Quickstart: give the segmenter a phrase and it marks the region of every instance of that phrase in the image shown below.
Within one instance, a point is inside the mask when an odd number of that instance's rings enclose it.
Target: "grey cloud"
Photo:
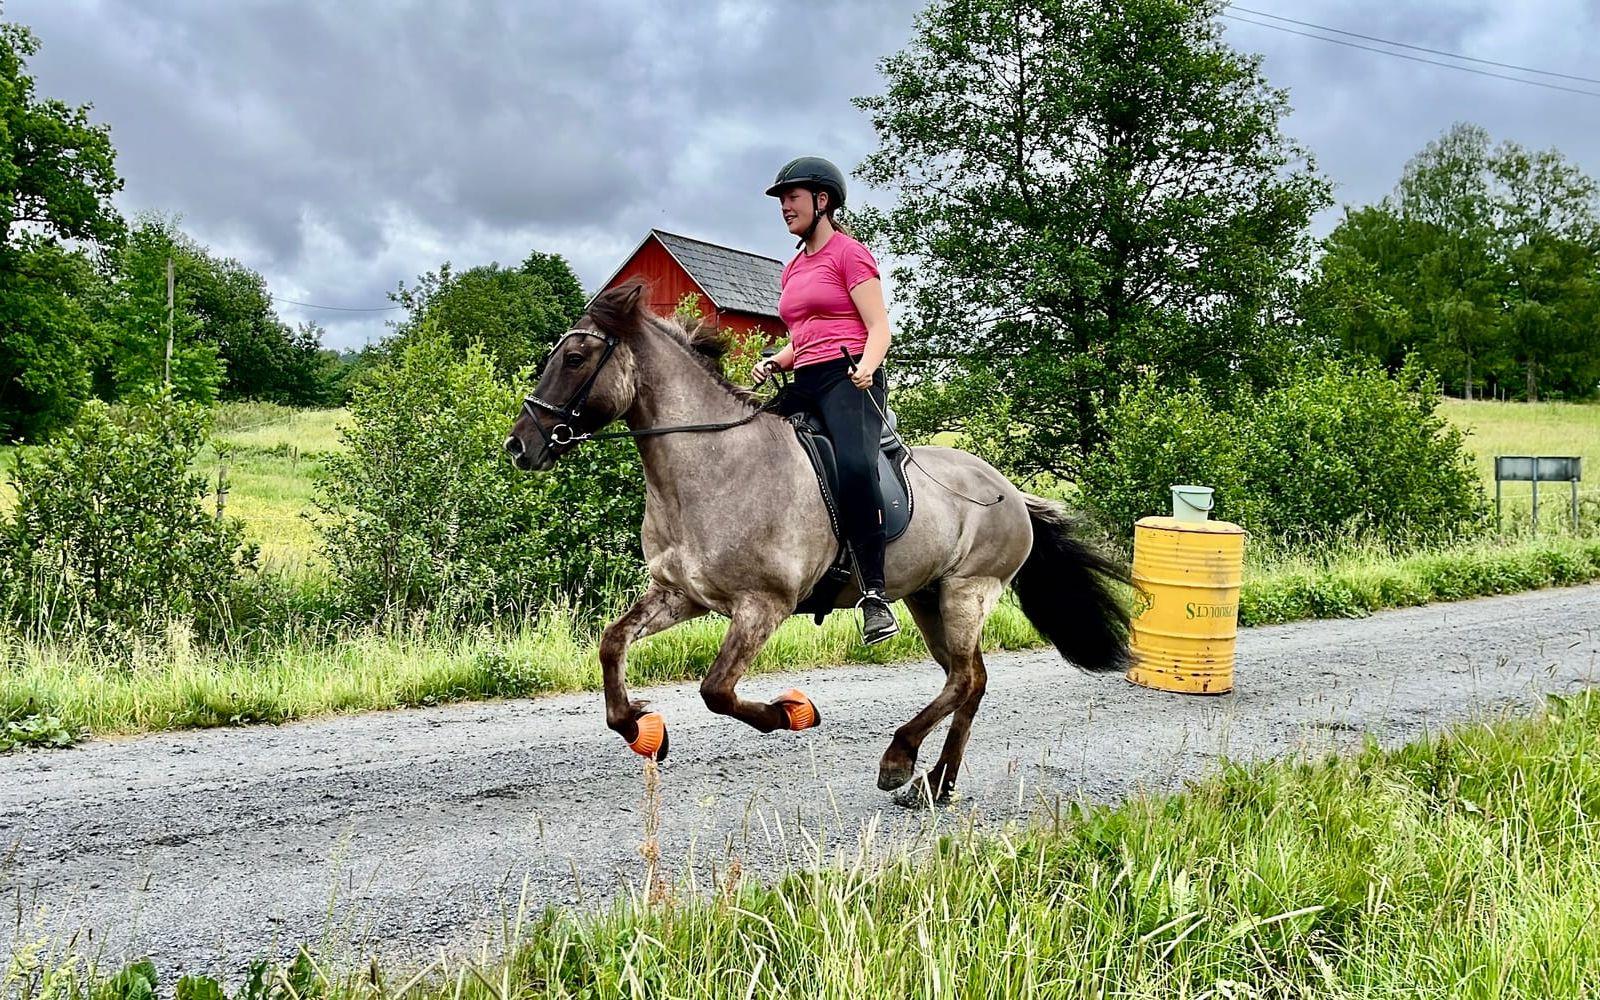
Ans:
[[[783,256],[793,245],[761,190],[779,164],[800,152],[822,152],[851,169],[876,145],[870,125],[848,99],[881,88],[875,64],[907,41],[919,0],[816,0],[803,6],[753,0],[555,3],[239,1],[9,0],[0,16],[32,25],[45,46],[33,63],[44,94],[96,105],[95,118],[111,123],[127,185],[122,207],[177,212],[195,236],[261,270],[279,296],[337,305],[381,305],[388,290],[439,264],[515,263],[533,248],[564,253],[590,288],[605,278],[651,225]],[[1288,129],[1312,151],[1343,202],[1365,203],[1391,189],[1406,158],[1456,119],[1478,120],[1495,135],[1537,146],[1555,145],[1600,174],[1600,101],[1452,72],[1243,24],[1229,24],[1228,37],[1237,47],[1264,53],[1269,80],[1292,91]],[[1510,61],[1582,72],[1596,25],[1596,5],[1578,0],[1430,4],[1251,1],[1250,6],[1312,21]],[[286,319],[316,318],[345,347],[384,333],[385,314],[318,313],[284,305]],[[893,195],[860,186],[851,199],[882,204]],[[1337,220],[1337,208],[1317,222],[1323,232]]]

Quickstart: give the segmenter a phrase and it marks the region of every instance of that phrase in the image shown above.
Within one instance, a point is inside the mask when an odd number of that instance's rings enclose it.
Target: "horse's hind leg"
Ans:
[[[986,673],[979,649],[983,624],[1003,591],[1003,582],[994,578],[948,578],[939,584],[937,613],[921,599],[908,600],[908,605],[947,676],[944,687],[931,703],[897,731],[880,764],[879,787],[889,791],[910,782],[920,747],[929,732],[949,715],[957,714],[938,763],[929,775],[929,786],[936,799],[947,795],[957,776],[971,722],[986,687]]]
[[[644,702],[629,701],[626,683],[625,655],[632,642],[706,613],[707,609],[696,604],[680,591],[653,582],[628,611],[602,632],[599,652],[605,697],[607,725],[632,745],[640,735],[637,720],[646,713]],[[655,756],[665,760],[666,746],[665,742]]]
[[[790,728],[790,716],[782,704],[753,702],[739,698],[735,689],[744,672],[775,630],[792,611],[792,605],[763,594],[750,594],[740,600],[734,609],[727,632],[711,670],[702,682],[701,693],[707,707],[715,713],[732,716],[765,733]]]
[[[913,808],[926,806],[930,801],[941,804],[949,801],[957,783],[972,722],[986,690],[987,674],[980,649],[972,652],[972,672],[971,689],[967,698],[955,711],[938,761],[924,776],[899,789],[893,798],[897,804]]]

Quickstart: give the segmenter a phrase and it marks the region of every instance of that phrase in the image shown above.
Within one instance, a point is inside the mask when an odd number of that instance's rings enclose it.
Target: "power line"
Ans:
[[[1541,81],[1481,70],[1446,62],[1419,57],[1335,38],[1300,31],[1280,25],[1250,19],[1223,11],[1221,16],[1237,21],[1295,35],[1420,63],[1448,68],[1463,72],[1596,98],[1600,98],[1600,92],[1562,86]]]
[[[1600,84],[1600,78],[1591,78],[1502,62],[1427,47],[1314,23],[1230,4],[1232,9],[1256,16],[1289,23],[1392,46],[1476,63],[1582,82]]]
[[[398,304],[380,307],[354,307],[323,305],[298,301],[274,295],[270,295],[273,301],[314,309],[350,312],[375,312],[390,311],[405,308],[405,306]]]

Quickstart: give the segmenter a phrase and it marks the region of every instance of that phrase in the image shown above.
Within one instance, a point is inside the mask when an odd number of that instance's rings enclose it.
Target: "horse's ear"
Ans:
[[[609,289],[597,296],[588,311],[596,326],[604,331],[617,335],[631,334],[637,327],[644,283],[637,280],[632,280],[614,288]]]

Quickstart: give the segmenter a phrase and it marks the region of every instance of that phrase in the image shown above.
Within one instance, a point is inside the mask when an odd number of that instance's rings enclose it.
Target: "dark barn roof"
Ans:
[[[650,239],[655,238],[712,301],[718,311],[736,311],[776,318],[778,314],[779,280],[785,265],[783,261],[659,230],[653,228],[601,287],[608,287]]]
[[[733,310],[773,316],[778,313],[779,281],[784,265],[782,261],[658,230],[651,231],[720,310]]]

